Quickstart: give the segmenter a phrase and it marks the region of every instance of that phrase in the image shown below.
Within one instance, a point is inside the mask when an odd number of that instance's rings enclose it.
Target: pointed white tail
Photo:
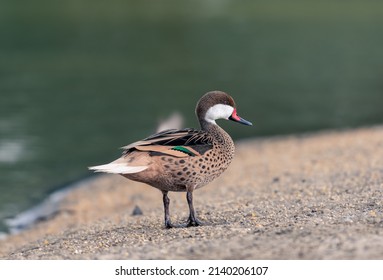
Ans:
[[[101,172],[117,174],[122,174],[137,173],[142,171],[148,168],[148,166],[129,166],[123,163],[110,163],[108,164],[102,165],[89,167],[89,170],[93,170],[96,172]]]

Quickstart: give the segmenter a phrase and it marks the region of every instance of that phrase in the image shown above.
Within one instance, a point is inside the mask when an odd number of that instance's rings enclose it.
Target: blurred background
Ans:
[[[363,126],[383,123],[383,0],[270,0],[266,1],[246,0],[197,0],[191,1],[169,0],[101,0],[31,1],[13,0],[0,2],[0,221],[13,216],[40,201],[49,193],[89,174],[87,166],[109,162],[120,155],[119,147],[147,136],[153,132],[159,121],[175,111],[183,112],[186,127],[199,127],[194,115],[195,105],[200,96],[208,91],[218,89],[229,93],[236,99],[239,114],[256,125],[250,128],[221,121],[222,126],[236,139]],[[0,231],[6,230],[1,222]]]

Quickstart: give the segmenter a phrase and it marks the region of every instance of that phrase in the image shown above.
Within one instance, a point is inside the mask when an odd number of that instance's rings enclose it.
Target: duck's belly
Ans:
[[[156,188],[164,191],[183,192],[189,190],[193,190],[204,186],[212,181],[223,173],[227,168],[231,162],[231,158],[223,162],[218,161],[206,154],[206,155],[198,157],[177,158],[170,156],[159,156],[148,169],[138,173],[132,174],[124,174],[123,176],[129,179],[147,184]]]

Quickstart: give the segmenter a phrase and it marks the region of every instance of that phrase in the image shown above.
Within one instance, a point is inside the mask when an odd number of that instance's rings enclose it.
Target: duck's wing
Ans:
[[[177,157],[200,156],[212,148],[212,139],[210,135],[203,131],[188,128],[179,130],[175,129],[166,130],[152,135],[144,139],[123,147],[121,148],[124,150],[123,154],[127,154],[134,150],[145,151],[150,152],[154,155],[156,153],[169,155]]]

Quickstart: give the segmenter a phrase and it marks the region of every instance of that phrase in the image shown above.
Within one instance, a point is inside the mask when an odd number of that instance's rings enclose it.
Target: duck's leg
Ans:
[[[163,195],[164,212],[165,218],[165,227],[167,228],[171,228],[175,226],[171,223],[170,217],[169,210],[169,208],[170,200],[168,196],[168,191],[162,191]]]
[[[196,215],[193,204],[193,195],[192,191],[187,191],[187,195],[186,195],[189,208],[190,214],[189,213],[189,218],[187,224],[187,226],[198,226],[202,225],[202,222],[196,218]]]

